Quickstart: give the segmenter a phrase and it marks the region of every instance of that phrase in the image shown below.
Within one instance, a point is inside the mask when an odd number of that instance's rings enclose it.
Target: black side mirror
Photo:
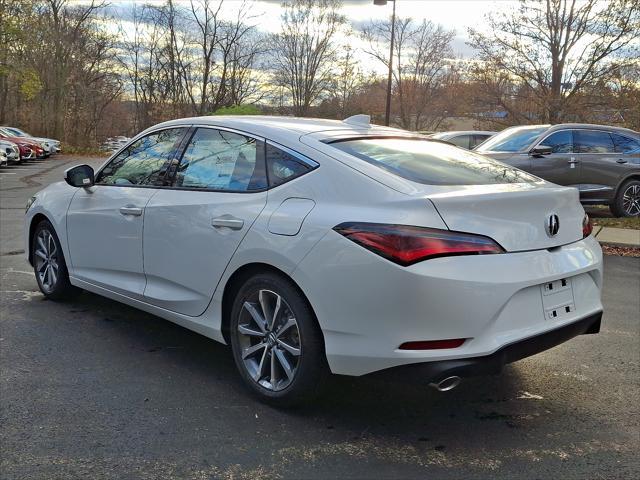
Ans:
[[[94,185],[94,171],[92,167],[88,165],[84,164],[83,165],[79,165],[66,170],[64,173],[64,178],[66,182],[70,185],[74,187],[82,187],[86,188]]]
[[[530,151],[530,155],[531,155],[535,157],[541,157],[553,153],[553,151],[552,147],[548,146],[539,145],[535,147]]]

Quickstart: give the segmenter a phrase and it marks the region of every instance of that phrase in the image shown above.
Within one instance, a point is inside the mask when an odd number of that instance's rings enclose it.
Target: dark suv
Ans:
[[[607,204],[615,216],[636,217],[640,215],[640,133],[624,128],[584,124],[560,124],[551,126],[547,125],[524,126],[507,128],[475,148],[477,152],[534,174],[546,180],[561,185],[573,186],[579,189],[581,202],[585,204]]]

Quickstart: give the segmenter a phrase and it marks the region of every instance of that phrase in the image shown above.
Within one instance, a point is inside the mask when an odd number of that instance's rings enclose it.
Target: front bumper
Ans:
[[[465,377],[496,374],[500,373],[504,365],[520,360],[544,351],[561,344],[579,335],[599,333],[601,324],[602,311],[585,318],[545,333],[516,342],[501,348],[492,354],[483,356],[406,365],[390,368],[370,374],[367,376],[390,380],[414,382],[418,381],[427,383],[436,382],[452,376]]]

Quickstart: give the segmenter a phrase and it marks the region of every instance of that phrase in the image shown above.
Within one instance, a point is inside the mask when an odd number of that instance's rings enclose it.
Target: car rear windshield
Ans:
[[[409,138],[359,138],[330,142],[332,146],[400,177],[423,184],[438,185],[472,185],[518,183],[533,183],[540,180],[525,172],[482,156],[441,142]]]
[[[492,137],[477,148],[477,152],[517,152],[526,148],[540,135],[548,129],[548,125],[543,127],[522,127],[511,129],[506,129]]]

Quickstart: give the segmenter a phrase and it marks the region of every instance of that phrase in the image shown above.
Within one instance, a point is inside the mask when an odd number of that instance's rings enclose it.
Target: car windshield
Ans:
[[[14,127],[4,127],[4,131],[5,130],[15,136],[20,137],[26,137],[30,135],[21,130]]]
[[[476,150],[479,152],[517,152],[522,150],[529,146],[535,138],[548,129],[548,126],[543,126],[539,127],[520,127],[511,129],[507,129],[495,135],[480,145]]]
[[[418,183],[436,185],[473,185],[519,183],[534,183],[540,180],[522,171],[480,155],[446,144],[427,140],[406,138],[360,138],[341,140],[329,144],[334,147],[398,176]]]

